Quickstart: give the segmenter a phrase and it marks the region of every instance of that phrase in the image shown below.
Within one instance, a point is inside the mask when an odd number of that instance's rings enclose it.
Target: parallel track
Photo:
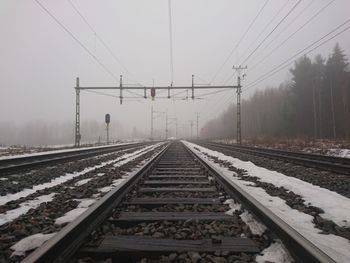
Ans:
[[[117,235],[110,233],[97,235],[102,224],[107,226],[113,224],[118,227],[124,226],[130,229],[136,224],[147,225],[157,221],[166,226],[174,222],[184,221],[199,224],[206,222],[231,222],[232,217],[222,212],[215,211],[195,212],[195,207],[202,205],[213,207],[222,206],[223,196],[228,196],[241,203],[283,241],[297,262],[334,262],[330,258],[264,207],[252,197],[230,181],[227,177],[216,170],[206,161],[179,143],[174,142],[146,164],[128,180],[109,193],[97,202],[80,217],[68,225],[54,237],[26,258],[23,262],[65,262],[73,258],[87,257],[102,259],[123,260],[123,256],[129,259],[170,253],[176,251],[195,251],[204,252],[226,251],[234,253],[240,253],[255,254],[261,252],[258,247],[250,238],[232,237],[221,237],[208,239],[190,240],[182,240],[165,237],[161,238],[136,235]],[[193,207],[187,212],[172,209],[179,205],[189,205]],[[97,236],[103,241],[91,246],[86,245]],[[149,209],[157,207],[161,210]]]
[[[14,173],[29,169],[32,169],[47,165],[55,164],[68,161],[77,160],[94,156],[102,154],[110,153],[115,151],[127,149],[133,147],[141,146],[146,145],[151,143],[137,143],[133,144],[113,145],[108,146],[96,147],[74,150],[61,151],[57,153],[50,153],[19,157],[12,158],[0,159],[0,174],[4,175],[8,173]]]
[[[325,170],[345,175],[350,175],[350,159],[323,155],[279,150],[246,146],[238,145],[230,145],[219,143],[210,142],[202,141],[199,145],[207,146],[213,149],[221,150],[225,150],[231,152],[240,152],[254,155],[268,158],[281,160],[292,163],[308,167],[317,168],[315,169]]]

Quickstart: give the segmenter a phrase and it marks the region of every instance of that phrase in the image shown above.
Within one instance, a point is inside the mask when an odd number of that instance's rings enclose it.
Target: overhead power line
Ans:
[[[63,25],[63,23],[56,18],[39,0],[35,0],[35,1],[51,18],[67,33],[78,43],[80,47],[84,49],[88,54],[89,55],[113,78],[117,81],[119,81],[118,77],[106,66],[81,42],[67,27]],[[137,94],[137,93],[126,90],[126,92],[133,94],[137,96],[142,97],[142,95]]]
[[[327,8],[334,2],[336,1],[334,0],[332,0],[326,4],[309,19],[295,31],[291,34],[279,44],[279,45],[272,49],[270,53],[269,53],[263,58],[258,62],[251,67],[250,70],[247,71],[247,73],[254,69],[254,68],[260,64],[268,57],[278,50],[281,47],[290,39],[301,30],[314,19]]]
[[[169,23],[169,34],[170,50],[170,70],[171,82],[171,86],[173,85],[174,77],[173,57],[173,46],[172,29],[172,17],[171,4],[171,0],[168,0],[168,5]]]
[[[287,0],[284,5],[280,8],[272,18],[265,26],[260,32],[258,35],[245,50],[242,54],[241,57],[243,57],[246,53],[253,45],[253,44],[257,42],[260,37],[273,22],[277,18],[284,8],[288,5],[289,1],[290,0]]]
[[[278,23],[269,33],[256,47],[243,61],[244,62],[240,63],[241,65],[246,63],[249,58],[258,50],[261,46],[272,34],[283,22],[295,9],[301,2],[301,0],[299,0],[288,12]]]
[[[311,49],[307,51],[306,50],[310,48],[330,35],[345,25],[350,22],[350,18],[343,23],[335,28],[325,35],[319,39],[315,41],[291,57],[286,60],[282,63],[275,67],[258,78],[254,81],[250,83],[246,86],[246,90],[256,85],[262,81],[270,77],[286,67],[293,63],[295,58],[300,55],[306,55],[315,50],[321,46],[325,44],[339,35],[350,29],[350,26],[347,27],[329,38],[319,44]]]
[[[210,83],[212,83],[216,78],[228,61],[231,57],[234,52],[238,47],[245,37],[262,12],[266,6],[268,4],[269,0],[266,0],[264,4],[260,9],[259,11],[250,24],[242,36],[234,47],[231,51],[229,55],[225,60],[224,62],[220,67],[211,80]]]
[[[108,68],[86,47],[69,29],[65,26],[48,10],[39,0],[35,0],[35,1],[51,18],[67,33],[78,43],[80,47],[84,49],[102,68],[116,80],[119,80],[117,76]]]
[[[94,35],[102,44],[110,54],[115,61],[125,70],[127,74],[134,76],[121,61],[115,54],[112,50],[106,43],[103,39],[90,24],[87,19],[79,10],[73,3],[71,0],[67,0],[75,11],[81,18],[84,22],[94,34]],[[141,84],[136,80],[129,79],[132,81],[137,83],[138,85],[143,86],[142,84]]]

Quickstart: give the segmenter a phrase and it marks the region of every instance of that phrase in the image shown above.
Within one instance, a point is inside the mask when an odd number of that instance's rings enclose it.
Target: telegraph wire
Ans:
[[[226,88],[228,89],[224,89],[210,92],[202,94],[200,94],[197,96],[203,97],[216,94],[229,91],[233,89],[231,88]]]
[[[257,42],[260,37],[265,31],[279,15],[286,6],[288,5],[289,1],[290,0],[287,0],[283,6],[282,4],[282,6],[272,18],[260,32],[260,34],[256,37],[254,41],[251,42],[251,43],[246,49],[243,53],[242,56],[243,57],[246,53],[253,45],[253,44]]]
[[[266,0],[264,4],[259,11],[246,30],[240,39],[235,46],[231,51],[229,55],[225,60],[223,64],[222,64],[218,70],[214,75],[210,82],[211,84],[216,79],[218,75],[226,64],[234,52],[238,47],[241,42],[242,42],[244,38],[247,34],[262,12],[266,6],[268,4],[269,0]]]
[[[39,0],[35,0],[35,1],[55,22],[67,33],[79,44],[79,46],[83,48],[99,65],[109,74],[116,80],[118,80],[117,76],[110,70],[93,54],[77,37],[66,27],[44,6]]]
[[[295,23],[295,22],[312,4],[317,1],[315,0],[311,0],[307,6],[303,8],[303,10],[296,15],[285,27],[281,29],[279,33],[268,43],[261,49],[259,53],[261,53],[269,47],[275,40],[279,38],[279,36],[285,32],[286,32],[287,28],[288,28]],[[254,59],[253,60],[254,62]],[[251,70],[251,67],[250,68]]]
[[[170,69],[171,83],[171,87],[173,84],[174,78],[174,74],[173,57],[173,45],[172,28],[172,17],[171,4],[171,0],[168,0],[168,6],[169,24],[169,35],[170,51]]]
[[[301,30],[315,18],[327,8],[334,2],[336,1],[334,0],[332,0],[329,2],[324,6],[316,13],[301,26],[284,40],[277,46],[270,51],[272,52],[269,53],[263,58],[258,62],[251,67],[250,68],[247,72],[247,73],[254,69],[257,65],[261,64],[264,60],[276,51],[281,47],[290,39],[297,33]]]
[[[80,47],[84,49],[102,68],[116,80],[119,81],[118,77],[106,66],[82,43],[67,27],[63,25],[63,23],[58,20],[39,0],[35,0],[35,1],[51,18],[67,33],[78,43]],[[127,92],[132,94],[134,93],[128,90],[124,90]],[[142,95],[137,94],[137,96],[141,96],[142,98]]]
[[[321,46],[325,44],[339,35],[350,29],[350,26],[347,27],[339,32],[333,36],[329,38],[310,50],[304,53],[302,53],[319,42],[328,36],[333,33],[341,27],[350,22],[350,19],[349,19],[319,39],[315,41],[302,50],[298,52],[294,55],[286,60],[285,61],[266,73],[261,76],[254,81],[250,83],[246,86],[246,90],[256,85],[257,85],[257,83],[270,77],[286,67],[293,63],[294,61],[293,59],[301,54],[303,55],[303,56],[308,54]]]
[[[126,74],[133,75],[130,72],[117,56],[115,54],[102,38],[95,30],[91,25],[86,18],[73,3],[71,0],[67,0],[75,11],[81,18],[93,33],[96,40],[96,37],[111,55],[114,60],[128,73]],[[132,81],[136,82],[139,86],[144,86],[137,81],[129,79]],[[95,43],[95,50],[96,48],[96,41]]]
[[[245,64],[250,57],[256,52],[267,39],[267,38],[271,36],[271,35],[283,22],[295,9],[301,2],[303,0],[299,0],[288,12],[278,23],[270,32],[256,47],[243,61],[243,62],[239,64],[241,65]]]
[[[289,0],[287,0],[283,6],[282,4],[282,6],[273,17],[260,33],[255,39],[255,40],[251,42],[251,43],[245,51],[244,51],[242,56],[244,56],[244,55],[250,48],[260,37],[270,25],[282,11],[287,5],[289,2]],[[223,82],[223,85],[225,85],[234,77],[237,72],[236,71],[232,73],[231,73],[229,77]]]

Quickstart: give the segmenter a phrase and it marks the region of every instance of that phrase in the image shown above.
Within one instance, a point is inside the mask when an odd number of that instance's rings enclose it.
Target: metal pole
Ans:
[[[316,108],[315,93],[315,86],[314,79],[312,80],[313,92],[313,103],[314,119],[314,137],[315,141],[317,137],[317,125],[316,112]]]
[[[237,94],[237,144],[241,144],[241,87],[240,83],[241,79],[239,75],[238,77],[238,81]]]
[[[321,98],[321,87],[319,87],[318,90],[319,90],[318,94],[319,108],[319,136],[321,140],[323,138],[322,125],[322,113]]]
[[[109,123],[107,123],[107,146],[109,143]]]
[[[193,136],[192,130],[193,128],[193,120],[191,120],[190,122],[191,132],[190,137],[192,140]]]
[[[330,79],[330,84],[331,100],[332,113],[333,127],[333,136],[335,140],[336,138],[336,133],[335,118],[334,100],[333,95],[333,86],[332,79]]]
[[[194,75],[192,75],[192,100],[194,100]]]
[[[176,129],[176,139],[178,139],[178,126],[177,117],[176,119],[176,123],[175,121]]]
[[[151,139],[153,142],[153,106],[151,106]]]
[[[240,65],[239,67],[235,66],[232,68],[236,70],[238,74],[237,81],[238,82],[236,87],[237,97],[237,144],[241,144],[242,140],[241,135],[241,92],[242,94],[241,85],[241,70],[246,69],[247,69],[247,66],[243,67]],[[243,75],[243,79],[244,77],[246,75]]]
[[[197,141],[199,138],[199,114],[197,111]]]
[[[79,81],[79,77],[77,77],[76,80],[76,88],[75,86],[76,94],[76,112],[75,129],[75,147],[79,147],[80,145],[80,141],[81,137],[80,132],[80,96]]]
[[[122,75],[120,75],[120,104],[122,104],[123,98],[122,87],[123,89],[122,79]]]
[[[169,139],[168,138],[168,115],[166,111],[166,123],[165,136],[165,140]]]

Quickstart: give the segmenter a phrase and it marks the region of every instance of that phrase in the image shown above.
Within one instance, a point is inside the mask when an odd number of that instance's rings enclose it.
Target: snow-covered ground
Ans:
[[[53,154],[65,152],[70,153],[68,152],[73,152],[82,150],[97,149],[102,147],[105,148],[118,146],[130,144],[135,144],[139,142],[124,142],[126,143],[122,143],[114,144],[106,146],[107,145],[101,146],[85,147],[70,149],[65,149],[48,151],[32,153],[23,154],[17,155],[6,156],[2,156],[1,155],[0,160],[7,160],[19,158],[24,157],[39,156],[49,154]]]
[[[327,153],[327,155],[339,157],[346,158],[350,158],[350,149],[340,149],[336,148],[334,149],[329,149]]]
[[[350,158],[350,146],[348,142],[340,142],[326,141],[328,140],[322,141],[307,141],[293,140],[291,141],[287,141],[275,142],[271,141],[245,142],[245,144],[255,147],[268,148],[281,150],[285,150],[296,151],[314,154],[318,154],[331,156],[345,158]],[[218,139],[212,141],[214,142],[226,144],[235,144],[237,140],[231,139]]]
[[[144,147],[131,153],[125,154],[113,160],[107,161],[95,166],[90,167],[86,168],[82,171],[74,173],[68,173],[62,176],[58,177],[47,183],[36,185],[29,189],[25,189],[17,193],[12,194],[8,194],[4,196],[0,196],[0,205],[3,205],[10,201],[17,200],[20,198],[25,197],[38,191],[64,183],[74,178],[85,174],[96,169],[101,168],[109,164],[121,165],[125,164],[146,153],[154,149],[163,143],[159,143],[154,145]],[[0,225],[2,225],[13,220],[17,218],[21,215],[26,213],[29,209],[38,207],[42,203],[51,201],[54,195],[54,194],[48,195],[50,196],[45,195],[37,197],[33,200],[21,203],[19,208],[9,211],[0,215]],[[75,186],[80,186],[87,183],[94,178],[84,179],[76,182]],[[102,176],[99,172],[95,177]],[[113,185],[114,187],[117,185]]]
[[[212,164],[217,169],[226,176],[233,182],[247,192],[282,219],[326,253],[337,262],[350,262],[350,243],[347,239],[331,234],[328,235],[320,234],[320,230],[314,227],[312,216],[290,208],[283,199],[275,196],[271,196],[263,189],[258,187],[252,186],[252,182],[239,179],[235,173],[215,162],[205,155],[206,153],[211,157],[215,157],[221,160],[228,162],[237,168],[246,170],[249,176],[259,177],[261,181],[271,183],[278,187],[283,187],[303,197],[305,201],[311,205],[321,208],[326,212],[320,216],[333,221],[340,226],[350,226],[350,199],[329,190],[316,186],[293,177],[289,177],[277,172],[268,170],[264,168],[257,166],[250,162],[246,162],[200,146],[187,142],[183,142],[190,148]]]
[[[55,219],[55,224],[58,225],[71,222],[83,213],[101,197],[101,196],[110,191],[135,175],[137,169],[144,164],[148,160],[144,160],[139,164],[129,173],[123,176],[122,178],[114,180],[112,184],[109,186],[99,189],[100,193],[95,195],[94,198],[88,199],[74,199],[79,202],[77,208],[71,210],[61,217]],[[11,249],[14,250],[13,255],[24,255],[26,251],[34,249],[42,245],[46,241],[55,235],[56,233],[46,235],[39,233],[25,238],[16,243]],[[164,144],[164,141],[156,144],[144,147],[136,151],[121,156],[114,160],[109,161],[93,167],[88,168],[78,174],[80,175],[88,169],[89,171],[114,163],[115,168],[132,161],[137,158],[147,153]],[[34,208],[43,202],[50,202],[56,193],[44,196],[37,197],[35,200],[22,203],[19,209],[27,209],[25,210],[19,210],[17,209],[8,211],[6,214],[0,214],[0,225],[11,221],[28,211],[27,207]],[[105,175],[102,173],[98,173],[92,178],[84,179],[75,183],[75,186],[80,186],[87,183],[92,179]],[[55,185],[62,183],[62,182],[57,181]]]

